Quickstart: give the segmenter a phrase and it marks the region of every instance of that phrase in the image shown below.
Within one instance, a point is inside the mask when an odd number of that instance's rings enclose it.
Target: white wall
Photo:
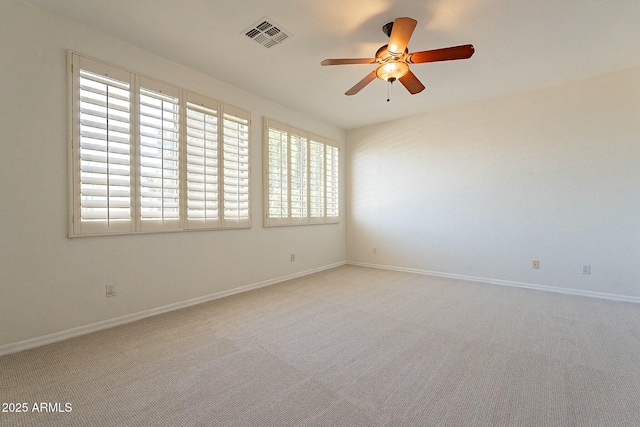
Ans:
[[[355,262],[377,264],[490,280],[497,280],[638,297],[640,293],[640,69],[630,69],[563,85],[353,130],[347,132],[347,260]],[[582,264],[591,264],[591,275],[582,275]],[[532,259],[540,259],[540,270],[532,270]],[[419,96],[429,97],[428,90]]]
[[[2,95],[0,102],[0,186],[0,349],[27,340],[219,292],[320,268],[345,261],[345,224],[266,229],[262,228],[262,117],[266,116],[338,141],[344,146],[345,132],[290,110],[76,23],[14,0],[0,1],[0,84]],[[212,231],[67,239],[67,168],[66,49],[71,49],[250,110],[252,114],[252,198],[253,228],[246,230]],[[116,283],[118,296],[106,300],[104,288],[106,283]],[[296,254],[296,263],[289,262],[292,251]]]

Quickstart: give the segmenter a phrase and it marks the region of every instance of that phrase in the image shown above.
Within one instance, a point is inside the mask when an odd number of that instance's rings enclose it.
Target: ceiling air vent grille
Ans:
[[[245,35],[267,48],[274,46],[281,43],[292,36],[291,34],[282,29],[283,28],[267,18],[263,18],[254,25],[245,31]]]

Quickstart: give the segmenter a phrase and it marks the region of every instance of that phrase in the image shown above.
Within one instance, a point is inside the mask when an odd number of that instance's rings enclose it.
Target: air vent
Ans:
[[[245,35],[267,48],[274,46],[281,43],[292,36],[291,34],[282,29],[283,28],[267,18],[263,18],[254,25],[245,31]]]

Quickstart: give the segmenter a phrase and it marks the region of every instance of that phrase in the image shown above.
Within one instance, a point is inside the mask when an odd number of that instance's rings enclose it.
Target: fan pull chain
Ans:
[[[392,83],[397,79],[392,77],[388,79],[388,95],[387,102],[390,102],[390,98],[392,93]]]

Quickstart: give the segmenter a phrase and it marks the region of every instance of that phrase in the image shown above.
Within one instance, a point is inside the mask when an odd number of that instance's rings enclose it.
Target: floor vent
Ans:
[[[267,18],[263,18],[254,25],[245,31],[245,35],[267,48],[274,46],[283,42],[287,39],[291,37],[291,34],[282,29],[283,28]]]

